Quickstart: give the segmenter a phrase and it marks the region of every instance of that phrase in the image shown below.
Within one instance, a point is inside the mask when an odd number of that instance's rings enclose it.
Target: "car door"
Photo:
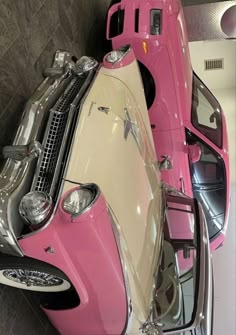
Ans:
[[[188,159],[185,143],[185,133],[182,120],[182,111],[179,102],[180,89],[176,83],[171,60],[169,52],[166,46],[162,46],[155,58],[153,56],[153,77],[155,78],[156,86],[156,96],[154,102],[149,111],[149,115],[152,128],[156,152],[159,160],[163,160],[163,156],[168,156],[172,164],[172,168],[168,171],[162,170],[162,176],[163,180],[178,190],[192,197],[191,179],[189,174]]]
[[[197,335],[201,334],[208,335],[212,334],[213,292],[213,280],[212,265],[206,223],[201,206],[197,201],[180,194],[174,190],[167,188],[166,199],[167,206],[166,209],[166,222],[164,232],[165,238],[172,246],[176,254],[176,260],[178,271],[179,282],[181,286],[182,298],[182,306],[181,310],[182,316],[176,323],[176,319],[172,319],[172,324],[169,322],[167,330],[165,326],[164,319],[157,322],[163,322],[162,328],[165,334],[186,335]],[[181,225],[182,221],[189,222],[189,226],[193,225],[193,232],[187,238],[185,232],[181,234]]]

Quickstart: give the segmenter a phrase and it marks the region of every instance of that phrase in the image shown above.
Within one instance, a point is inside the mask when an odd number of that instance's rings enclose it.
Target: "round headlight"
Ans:
[[[129,51],[130,50],[130,46],[128,45],[124,45],[126,46],[121,47],[117,50],[112,51],[108,53],[105,57],[105,61],[113,64],[118,62],[122,60],[124,57]]]
[[[66,197],[63,201],[62,206],[65,212],[69,213],[73,216],[77,216],[81,214],[89,207],[95,198],[97,194],[97,190],[94,188],[81,187],[80,189],[74,190],[66,196]]]
[[[98,63],[94,58],[85,56],[83,56],[78,60],[77,60],[75,68],[76,72],[78,75],[82,75],[84,73],[88,72],[97,67]]]
[[[48,219],[52,211],[52,199],[47,193],[36,191],[27,194],[23,197],[20,203],[19,207],[19,211],[22,217],[28,224],[37,225],[41,224],[42,223],[47,219]]]

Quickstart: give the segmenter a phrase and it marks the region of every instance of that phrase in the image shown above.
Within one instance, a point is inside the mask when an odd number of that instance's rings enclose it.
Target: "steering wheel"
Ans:
[[[166,317],[170,312],[174,305],[176,301],[178,289],[176,281],[168,272],[169,268],[167,268],[162,272],[163,278],[161,285],[157,288],[154,301],[155,305],[157,304],[156,308],[157,312],[157,317],[155,318],[157,321],[162,319]],[[172,288],[171,295],[172,293],[171,302],[168,298],[168,291],[171,290],[171,286]]]

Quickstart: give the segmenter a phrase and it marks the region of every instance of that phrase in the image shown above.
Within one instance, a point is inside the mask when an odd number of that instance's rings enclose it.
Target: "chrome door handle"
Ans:
[[[185,193],[185,189],[184,178],[182,177],[180,177],[180,191],[183,193]]]

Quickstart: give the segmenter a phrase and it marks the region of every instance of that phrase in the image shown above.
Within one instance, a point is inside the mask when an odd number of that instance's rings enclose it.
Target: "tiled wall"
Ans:
[[[45,67],[51,65],[53,55],[55,50],[59,48],[69,50],[77,56],[84,54],[91,55],[101,55],[102,46],[104,38],[105,13],[108,0],[0,0],[0,123],[1,127],[0,134],[0,147],[5,144],[9,144],[15,131],[21,115],[23,106],[27,98],[42,79],[42,72]]]
[[[45,67],[50,66],[56,49],[67,49],[77,56],[85,54],[101,57],[103,50],[106,9],[109,1],[105,0],[0,0],[0,149],[3,145],[10,144],[16,130],[26,100],[42,79],[42,72]],[[50,324],[38,306],[37,298],[29,293],[0,285],[0,335],[52,335],[57,333]]]

